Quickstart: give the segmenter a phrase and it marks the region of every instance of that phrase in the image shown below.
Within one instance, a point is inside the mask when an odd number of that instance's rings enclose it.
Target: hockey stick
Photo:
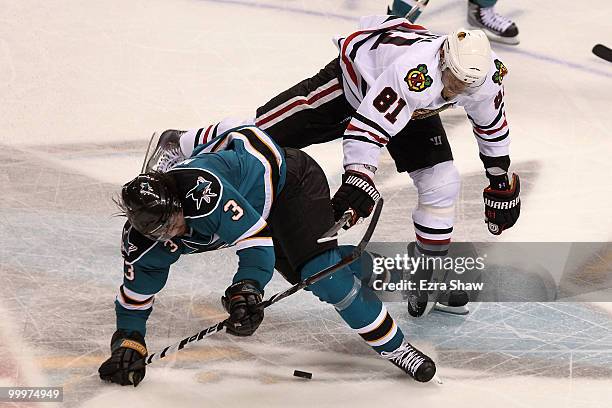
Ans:
[[[420,0],[416,2],[416,3],[410,10],[406,15],[404,18],[408,20],[413,23],[416,19],[418,17],[417,13],[422,13],[425,8],[429,2],[429,0]]]
[[[150,152],[152,156],[152,153],[151,148],[153,145],[154,140],[156,141],[155,144],[156,146],[158,139],[159,141],[159,134],[156,132],[154,132],[151,137],[148,144],[141,169],[141,174],[145,172],[145,169],[146,165],[150,158]]]
[[[355,213],[353,209],[348,209],[336,223],[317,240],[317,243],[322,243],[335,240],[340,236],[337,233],[351,220],[355,218]]]
[[[612,62],[612,49],[609,48],[601,44],[598,44],[593,47],[592,52],[597,56],[609,62]]]
[[[295,293],[306,287],[323,279],[345,266],[350,264],[359,258],[368,244],[371,238],[379,219],[382,209],[383,201],[382,196],[376,204],[369,224],[361,240],[352,252],[337,263],[322,270],[294,285],[284,291],[277,293],[265,301],[261,303],[261,308],[266,308]],[[225,327],[227,320],[226,319],[176,343],[166,347],[159,352],[152,353],[147,357],[137,361],[130,365],[129,369],[139,369],[156,361],[164,358],[171,354],[178,352],[190,346],[194,343],[202,340],[220,331]]]

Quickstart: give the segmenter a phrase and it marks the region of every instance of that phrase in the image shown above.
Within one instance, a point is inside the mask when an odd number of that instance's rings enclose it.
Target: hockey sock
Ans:
[[[345,322],[359,334],[372,348],[379,353],[383,351],[392,351],[401,345],[404,335],[375,293],[367,287],[363,287],[361,281],[349,267],[345,267],[327,278],[315,283],[307,288],[315,294],[320,300],[332,304]],[[301,274],[303,279],[308,277],[320,270],[339,261],[341,257],[339,250],[331,250],[323,253],[310,260],[302,267]]]
[[[472,3],[477,5],[481,7],[485,7],[486,8],[494,6],[497,2],[497,0],[468,0]]]

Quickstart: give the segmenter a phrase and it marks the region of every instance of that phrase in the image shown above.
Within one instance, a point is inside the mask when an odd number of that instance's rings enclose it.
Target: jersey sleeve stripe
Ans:
[[[241,241],[236,244],[236,251],[238,251],[252,247],[265,246],[269,247],[273,246],[273,242],[271,237],[250,237],[252,238],[247,238]]]
[[[474,127],[476,127],[480,129],[485,130],[489,129],[493,127],[499,122],[503,115],[505,119],[505,115],[504,104],[503,102],[496,117],[491,123],[485,126],[482,126],[476,123],[473,118],[469,115],[468,116]]]
[[[256,236],[260,231],[267,227],[267,223],[266,222],[263,218],[258,218],[260,219],[245,232],[236,239],[232,244],[234,245],[243,240],[252,236]]]
[[[132,300],[133,302],[138,303],[138,302],[143,303],[148,301],[155,294],[140,294],[129,289],[124,286],[126,285],[121,285],[120,288],[120,292],[126,297]]]
[[[376,145],[378,147],[383,149],[384,145],[371,140],[363,136],[347,135],[346,133],[343,138],[345,140],[354,140],[362,142],[364,142]]]
[[[483,137],[475,132],[474,133],[475,136],[479,139],[485,142],[493,143],[502,141],[508,137],[509,135],[509,129],[507,132],[502,135],[501,136],[489,139]]]
[[[388,139],[390,139],[390,136],[387,131],[378,124],[372,120],[364,116],[359,113],[355,112],[353,116],[353,118],[358,120],[360,122],[370,127]]]
[[[126,309],[131,310],[145,310],[151,308],[154,302],[154,295],[150,295],[146,300],[140,301],[133,299],[127,295],[125,293],[123,285],[122,285],[116,299],[119,304]]]
[[[501,126],[495,129],[489,130],[483,130],[479,127],[475,127],[473,128],[475,133],[482,135],[494,135],[494,134],[499,132],[506,128],[508,124],[504,114],[504,121]]]
[[[264,182],[266,199],[262,213],[264,219],[268,218],[273,202],[276,197],[280,178],[280,170],[282,163],[282,155],[276,146],[266,134],[258,129],[253,127],[249,127],[230,134],[230,138],[238,138],[244,141],[246,150],[260,161],[264,167]]]
[[[362,134],[366,135],[365,137],[369,136],[375,140],[377,142],[383,146],[389,141],[373,133],[363,129],[361,129],[349,123],[345,132],[345,136],[346,135],[360,136]]]

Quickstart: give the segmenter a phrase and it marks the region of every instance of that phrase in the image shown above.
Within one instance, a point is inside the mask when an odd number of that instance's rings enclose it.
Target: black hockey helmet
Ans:
[[[134,228],[149,239],[163,241],[170,239],[168,232],[172,229],[174,216],[180,212],[182,206],[179,197],[174,178],[168,174],[156,172],[141,174],[129,182],[123,185],[119,205]]]

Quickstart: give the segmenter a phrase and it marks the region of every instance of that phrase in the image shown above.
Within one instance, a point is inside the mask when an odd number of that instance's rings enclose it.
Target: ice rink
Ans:
[[[268,309],[264,322],[254,337],[243,339],[221,334],[148,368],[144,382],[137,388],[101,383],[96,368],[109,354],[109,340],[115,328],[114,297],[123,277],[120,244],[122,219],[113,217],[112,194],[138,173],[149,136],[154,130],[198,128],[227,116],[252,117],[255,108],[280,91],[313,74],[337,55],[331,37],[355,31],[359,15],[385,14],[386,2],[371,0],[97,0],[0,0],[0,192],[0,385],[63,386],[65,407],[364,407],[368,406],[405,407],[607,407],[612,406],[612,303],[475,303],[467,317],[434,314],[422,320],[411,319],[400,302],[387,305],[411,342],[434,358],[445,384],[417,384],[377,355],[339,319],[331,306],[321,304],[310,293],[300,293]],[[482,189],[487,184],[469,122],[462,108],[441,113],[463,181],[455,228],[455,241],[612,241],[612,64],[590,54],[596,42],[612,46],[611,2],[603,0],[585,2],[500,0],[497,9],[518,23],[522,43],[517,47],[493,45],[510,70],[505,82],[507,115],[512,137],[512,170],[522,175],[522,215],[516,226],[498,238],[487,233],[482,214]],[[219,300],[236,269],[235,253],[230,249],[183,258],[174,266],[165,290],[157,296],[147,335],[147,347],[153,352],[226,317]],[[417,199],[408,175],[396,173],[392,160],[385,152],[376,182],[387,201],[373,241],[409,241],[415,236],[409,214]],[[466,1],[434,0],[418,22],[439,34],[466,24]],[[341,144],[336,142],[307,149],[323,166],[335,192],[341,173]],[[612,253],[600,255],[609,268],[600,271],[603,280],[612,278]],[[288,286],[277,276],[266,290],[269,295]],[[354,228],[342,240],[356,243],[364,228]],[[292,377],[294,368],[314,373],[311,381]],[[38,406],[15,402],[14,407]]]

